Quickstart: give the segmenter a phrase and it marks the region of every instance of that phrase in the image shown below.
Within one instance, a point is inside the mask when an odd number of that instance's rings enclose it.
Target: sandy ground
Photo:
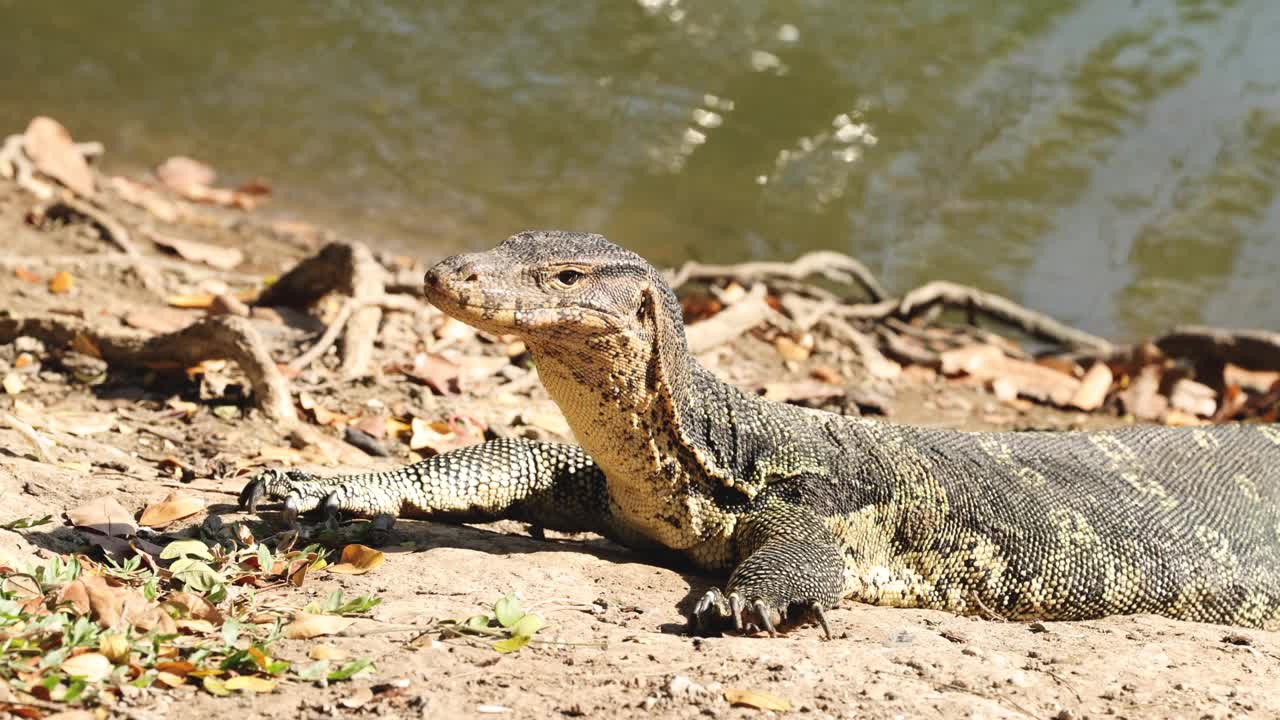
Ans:
[[[118,709],[137,718],[222,715],[239,718],[279,716],[496,717],[760,717],[769,711],[728,705],[725,690],[759,690],[789,701],[796,717],[913,717],[1032,718],[1143,717],[1280,717],[1280,633],[1184,623],[1146,615],[1069,623],[1016,623],[846,604],[829,614],[836,637],[825,642],[815,627],[800,627],[781,637],[688,637],[681,612],[716,579],[657,563],[595,537],[536,539],[514,522],[476,527],[401,521],[383,567],[357,578],[320,574],[301,588],[269,590],[273,602],[299,606],[336,588],[383,598],[365,627],[423,624],[428,618],[466,618],[511,590],[546,617],[545,642],[506,656],[478,644],[404,631],[333,640],[353,656],[376,658],[376,675],[324,688],[294,682],[266,695],[216,698],[193,687],[139,692]],[[52,365],[33,377],[20,398],[50,412],[87,411],[118,413],[118,429],[82,439],[55,433],[63,463],[89,463],[89,472],[37,462],[18,433],[0,428],[0,524],[26,515],[59,514],[83,501],[109,493],[134,510],[178,487],[206,498],[213,515],[256,522],[261,537],[278,519],[272,505],[256,519],[238,512],[234,497],[245,481],[234,469],[266,448],[289,445],[278,429],[254,412],[223,420],[183,377],[158,379],[141,372],[117,374],[105,385],[82,386]],[[529,433],[527,418],[556,412],[539,387],[517,403],[483,382],[443,398],[395,374],[343,384],[321,367],[295,383],[336,410],[357,416],[373,399],[423,418],[468,414],[495,428]],[[861,397],[877,397],[894,420],[972,427],[1064,427],[1110,422],[1036,407],[1008,408],[979,388],[914,378],[885,387],[846,368]],[[0,280],[0,306],[16,312],[60,308],[111,324],[133,309],[156,308],[158,302],[113,267],[77,271],[74,292],[56,296],[6,270]],[[50,257],[105,252],[104,244],[84,225],[37,231],[22,220],[32,200],[0,183],[0,242],[9,256]],[[307,252],[304,245],[255,221],[223,218],[191,232],[207,241],[247,250],[240,274],[275,275]],[[83,548],[74,529],[56,526],[0,533],[0,563]],[[765,352],[770,346],[747,339],[712,358],[724,375],[747,383],[790,373]],[[392,314],[384,322],[378,366],[411,351],[427,315]],[[260,321],[283,361],[314,337],[291,325]],[[175,418],[164,402],[175,394],[202,404],[191,418]],[[195,468],[185,484],[161,471],[166,455]],[[393,458],[361,461],[359,467],[389,467],[403,460],[408,448],[389,442]],[[280,656],[302,660],[310,643],[283,641]],[[12,412],[16,398],[0,394],[0,412]],[[14,349],[0,345],[0,362],[13,362]],[[137,220],[134,209],[120,206],[120,217]],[[492,348],[463,346],[463,351],[492,354]]]

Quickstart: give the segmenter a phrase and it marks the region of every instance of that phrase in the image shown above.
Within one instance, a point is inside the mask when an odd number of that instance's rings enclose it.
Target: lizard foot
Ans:
[[[727,595],[714,586],[701,597],[692,612],[689,621],[691,633],[717,633],[729,623],[735,632],[743,632],[749,629],[762,630],[775,637],[778,633],[778,626],[804,616],[813,617],[822,628],[826,639],[832,639],[831,631],[821,602],[811,599],[779,603],[756,597],[748,602],[740,592],[732,589]]]
[[[341,510],[354,511],[374,516],[373,532],[377,533],[376,537],[386,537],[394,521],[395,510],[388,511],[382,506],[392,504],[379,501],[390,499],[373,497],[357,481],[341,478],[320,478],[303,471],[293,470],[267,469],[255,476],[239,493],[239,506],[255,513],[262,498],[283,499],[282,518],[290,529],[297,529],[299,515],[320,508],[326,520],[335,520]]]

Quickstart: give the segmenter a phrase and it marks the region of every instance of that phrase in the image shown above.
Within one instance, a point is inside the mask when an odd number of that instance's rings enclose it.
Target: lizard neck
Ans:
[[[685,430],[694,414],[702,416],[710,409],[692,397],[701,375],[717,383],[683,348],[683,328],[678,326],[680,345],[660,349],[652,332],[603,335],[586,338],[587,347],[570,348],[531,341],[529,345],[542,382],[563,413],[578,442],[604,471],[615,511],[650,536],[670,547],[682,550],[729,531],[723,514],[710,507],[718,470],[694,449]]]

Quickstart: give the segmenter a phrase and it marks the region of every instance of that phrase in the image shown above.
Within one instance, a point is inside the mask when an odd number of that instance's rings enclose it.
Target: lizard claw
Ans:
[[[251,513],[255,513],[259,503],[265,495],[265,487],[266,483],[260,477],[252,480],[243,487],[239,494],[238,503],[239,507],[246,510]]]
[[[760,623],[765,631],[772,637],[777,635],[777,631],[775,625],[771,616],[776,613],[761,599],[757,599],[751,604],[754,610]]]

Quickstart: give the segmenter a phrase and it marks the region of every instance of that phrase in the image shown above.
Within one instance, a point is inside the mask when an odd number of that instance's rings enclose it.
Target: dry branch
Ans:
[[[694,354],[705,352],[735,339],[765,321],[772,315],[778,314],[765,301],[767,290],[763,284],[757,284],[742,298],[710,318],[687,326],[686,335],[689,351]]]
[[[293,421],[295,416],[288,383],[279,371],[257,332],[246,318],[222,316],[204,318],[181,330],[163,335],[153,335],[135,330],[94,328],[82,320],[51,314],[0,316],[0,343],[10,343],[20,336],[36,337],[51,346],[64,347],[80,338],[90,343],[108,364],[130,367],[176,364],[181,367],[190,367],[208,359],[228,359],[237,363],[249,379],[258,407],[273,421]]]

